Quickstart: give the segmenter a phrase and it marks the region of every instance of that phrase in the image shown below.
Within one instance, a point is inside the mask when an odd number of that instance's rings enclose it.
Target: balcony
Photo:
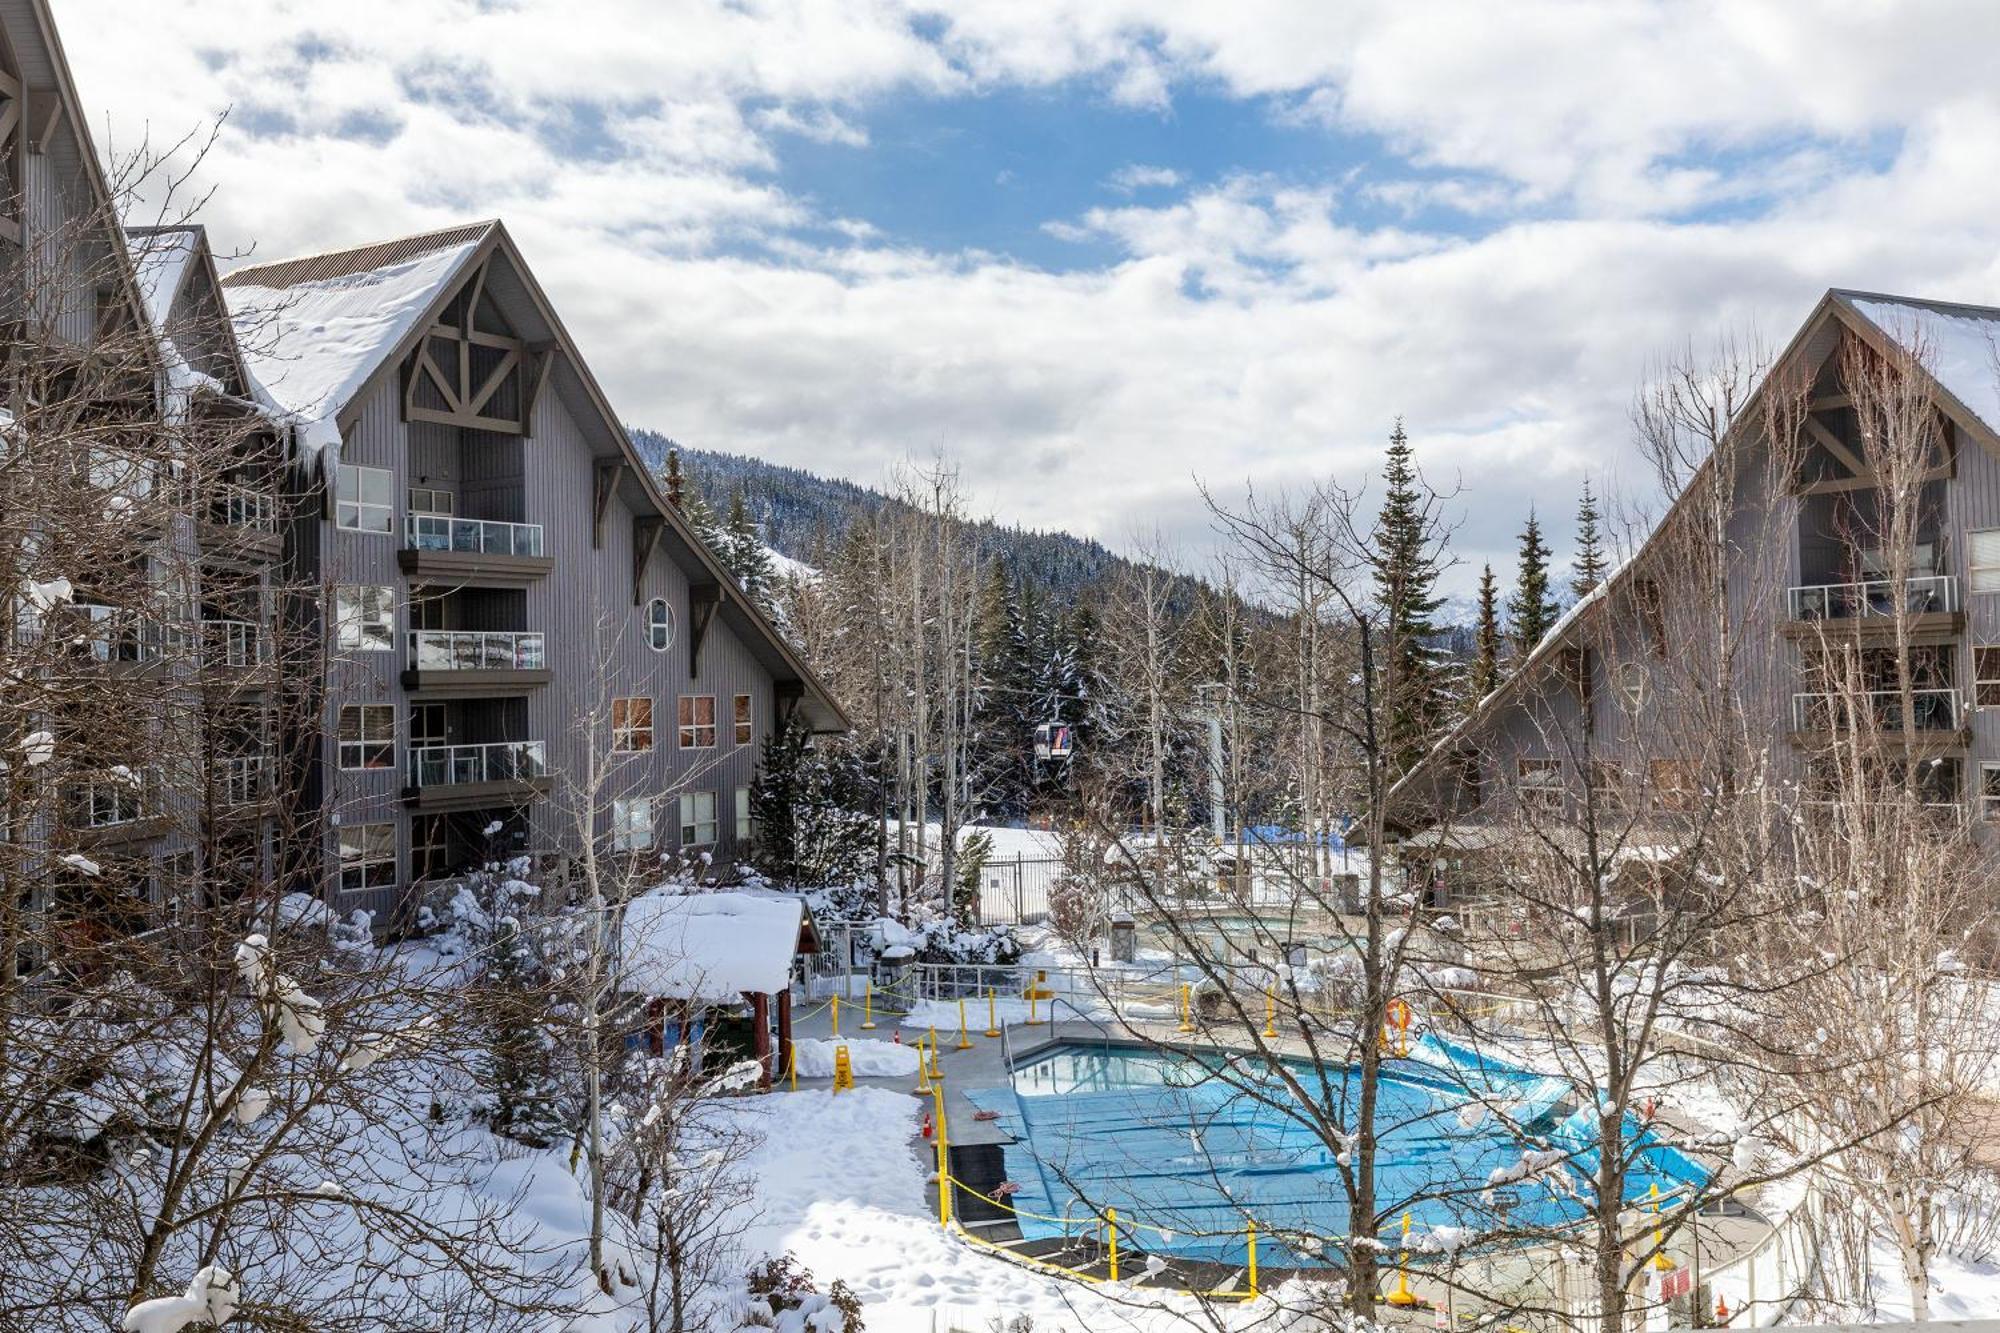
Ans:
[[[399,564],[405,573],[414,577],[490,586],[523,587],[547,575],[554,563],[544,553],[542,525],[455,517],[445,515],[412,513],[405,516],[406,549],[399,553]]]
[[[1815,635],[1835,630],[1845,634],[1881,635],[1894,632],[1900,605],[1905,626],[1917,633],[1955,632],[1961,627],[1959,581],[1951,575],[1927,574],[1907,577],[1900,604],[1892,581],[1882,579],[1843,583],[1802,585],[1787,590],[1788,632],[1794,636]]]
[[[401,682],[408,689],[434,695],[514,694],[548,683],[551,677],[546,658],[545,635],[539,631],[472,631],[414,630],[407,635],[407,656]]]
[[[525,740],[473,744],[412,746],[409,751],[405,800],[426,811],[477,809],[491,806],[523,804],[546,794],[551,787],[544,741]]]
[[[230,671],[243,671],[265,664],[269,658],[268,645],[262,626],[250,621],[221,618],[204,618],[201,622],[202,663],[205,667]]]
[[[1898,744],[1905,741],[1903,691],[1883,690],[1854,695],[1804,692],[1793,694],[1791,722],[1794,742],[1810,743],[1852,733],[1860,726],[1872,732],[1878,740]],[[1945,686],[1909,690],[1912,736],[1925,753],[1953,750],[1969,742],[1967,712],[1957,690]]]
[[[276,558],[282,550],[278,501],[275,494],[240,485],[224,483],[210,488],[205,509],[201,515],[201,542],[205,549],[261,560]]]

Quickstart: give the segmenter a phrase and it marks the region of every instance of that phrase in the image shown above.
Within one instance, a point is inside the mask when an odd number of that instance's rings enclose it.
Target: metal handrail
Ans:
[[[1852,725],[1855,715],[1863,710],[1862,699],[1877,728],[1894,731],[1901,729],[1901,701],[1905,692],[1895,689],[1848,694],[1843,692],[1796,692],[1792,698],[1794,731],[1829,730]],[[1959,692],[1947,686],[1910,689],[1915,730],[1953,730],[1961,725]]]
[[[265,660],[265,643],[262,627],[254,622],[222,618],[202,618],[201,625],[204,659],[208,664],[235,668],[257,665]]]
[[[408,632],[408,662],[413,669],[431,671],[474,670],[540,670],[546,667],[545,634],[539,631],[473,631],[413,630]]]
[[[542,556],[544,548],[542,525],[429,514],[411,513],[406,516],[405,532],[408,546],[413,550],[513,556]]]
[[[1842,619],[1896,615],[1894,580],[1873,579],[1842,583],[1796,585],[1787,589],[1787,604],[1791,619]],[[1904,580],[1906,613],[1919,614],[1959,611],[1958,580],[1949,574],[1911,575]]]
[[[278,513],[277,501],[274,494],[235,484],[226,483],[217,487],[209,507],[210,518],[223,526],[247,528],[265,533],[276,532]]]
[[[421,787],[500,781],[523,781],[547,775],[545,743],[537,739],[476,744],[412,746],[407,757],[410,786]]]

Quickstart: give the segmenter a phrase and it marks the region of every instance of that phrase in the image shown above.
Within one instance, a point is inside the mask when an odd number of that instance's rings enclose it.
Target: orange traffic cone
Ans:
[[[902,1045],[900,1028],[898,1028],[893,1035],[894,1044]]]
[[[1731,1315],[1724,1296],[1718,1293],[1715,1309],[1715,1319],[1718,1326],[1726,1326],[1729,1322]]]
[[[934,1129],[931,1114],[927,1111],[921,1127],[921,1133],[924,1140],[928,1141],[932,1139]]]

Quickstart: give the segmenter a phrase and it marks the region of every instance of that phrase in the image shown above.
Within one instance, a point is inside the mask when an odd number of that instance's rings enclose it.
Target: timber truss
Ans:
[[[502,317],[486,287],[491,257],[477,268],[419,340],[403,367],[403,414],[405,419],[515,435],[530,434],[534,409],[554,360],[553,345],[524,343]]]
[[[1805,404],[1805,411],[1800,420],[1799,462],[1795,491],[1799,495],[1829,494],[1876,488],[1883,484],[1864,441],[1866,433],[1858,412],[1883,410],[1877,405],[1857,404],[1855,395],[1840,380],[1842,352],[1837,349],[1822,367],[1818,385]],[[1917,480],[1925,482],[1950,478],[1954,473],[1953,431],[1944,410],[1935,407],[1927,447],[1926,466]]]

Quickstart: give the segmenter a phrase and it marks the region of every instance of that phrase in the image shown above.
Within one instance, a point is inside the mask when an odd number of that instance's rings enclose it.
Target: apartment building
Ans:
[[[631,440],[503,225],[484,221],[372,245],[236,269],[221,280],[249,373],[289,426],[304,506],[287,537],[300,579],[321,589],[318,611],[328,650],[316,753],[300,797],[321,815],[335,906],[390,913],[409,902],[409,888],[500,854],[574,851],[586,829],[617,851],[707,856],[721,869],[750,850],[749,789],[762,739],[790,719],[822,732],[846,727],[838,707],[777,630],[694,533]]]
[[[1855,738],[1882,782],[1899,787],[1911,771],[1921,800],[1983,840],[2000,826],[2000,359],[2000,310],[1837,289],[1826,294],[1738,414],[1722,464],[1705,463],[1652,534],[1599,590],[1578,605],[1392,793],[1393,821],[1415,844],[1472,854],[1525,813],[1575,827],[1585,799],[1611,804],[1633,849],[1670,847],[1704,757],[1694,751],[1711,724],[1694,711],[1726,700],[1764,745],[1759,763],[1729,779],[1792,787],[1809,804],[1822,789],[1835,744]],[[1694,602],[1719,608],[1727,629],[1695,623]],[[1890,461],[1883,442],[1896,434],[1914,445]]]

